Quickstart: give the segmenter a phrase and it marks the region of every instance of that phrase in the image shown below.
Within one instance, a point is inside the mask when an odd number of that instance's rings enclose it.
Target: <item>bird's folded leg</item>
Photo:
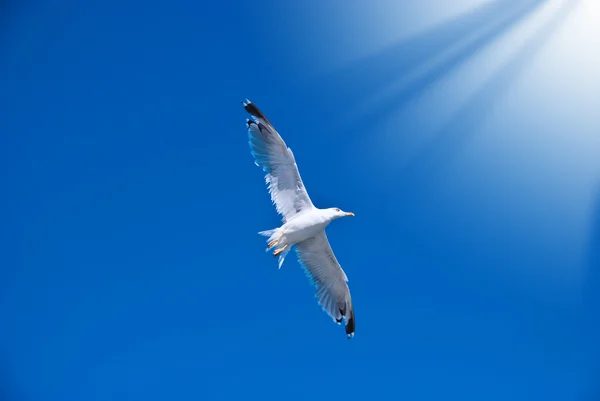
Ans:
[[[284,246],[275,250],[273,254],[274,256],[275,257],[279,256],[288,246],[288,244],[285,244]]]
[[[282,237],[284,234],[284,232],[282,231],[278,238],[275,239],[268,243],[268,248],[270,248],[274,246]]]

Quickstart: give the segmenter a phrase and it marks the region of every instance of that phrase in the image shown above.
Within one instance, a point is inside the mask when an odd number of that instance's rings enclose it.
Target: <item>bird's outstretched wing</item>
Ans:
[[[257,165],[263,168],[266,174],[265,178],[267,183],[272,200],[276,207],[278,213],[283,216],[284,222],[289,220],[295,215],[313,206],[301,178],[292,152],[270,122],[254,104],[247,100],[243,102],[245,110],[252,116],[247,120],[250,149]]]
[[[355,327],[355,319],[349,289],[347,283],[348,279],[337,260],[328,241],[325,231],[319,234],[306,240],[296,244],[296,252],[299,258],[300,263],[304,268],[307,275],[316,288],[316,295],[319,303],[328,314],[339,324],[344,319],[346,323],[346,332],[349,338],[354,335]]]

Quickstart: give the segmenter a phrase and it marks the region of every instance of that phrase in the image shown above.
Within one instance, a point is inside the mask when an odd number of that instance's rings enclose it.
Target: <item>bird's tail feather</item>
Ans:
[[[282,231],[281,227],[275,229],[262,231],[258,233],[263,236],[268,237],[266,242],[271,245],[266,248],[267,252],[271,250],[277,246],[279,242],[274,242],[272,241],[277,240],[281,237]],[[279,253],[278,260],[278,266],[280,269],[286,257],[289,252],[291,247],[287,247]]]
[[[283,263],[285,258],[289,252],[290,251],[290,247],[287,247],[286,249],[281,252],[278,258],[278,268],[280,269]]]
[[[267,230],[258,232],[258,234],[263,236],[270,237],[274,234],[277,229],[273,229],[271,230]]]
[[[268,237],[266,241],[267,243],[271,243],[271,242],[279,237],[281,233],[280,228],[276,228],[276,229],[267,230],[259,232],[258,234],[263,236]],[[272,249],[274,245],[266,248],[267,252]]]

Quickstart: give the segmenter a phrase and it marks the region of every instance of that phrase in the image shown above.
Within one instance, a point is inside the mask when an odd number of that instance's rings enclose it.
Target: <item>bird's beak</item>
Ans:
[[[355,214],[351,212],[347,212],[345,215],[346,216],[350,216],[354,217],[355,215]]]

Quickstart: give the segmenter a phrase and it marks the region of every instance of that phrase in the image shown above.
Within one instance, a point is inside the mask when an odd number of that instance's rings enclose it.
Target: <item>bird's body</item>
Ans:
[[[269,244],[268,250],[275,247],[275,253],[279,249],[288,249],[299,243],[311,238],[324,231],[331,221],[341,217],[354,214],[342,212],[340,209],[319,209],[314,207],[296,215],[289,221],[277,229],[261,232],[264,236],[269,236],[268,240]],[[280,268],[284,258],[280,257]],[[278,257],[282,252],[274,254]]]
[[[338,323],[346,320],[346,332],[349,338],[354,335],[355,324],[354,313],[346,276],[334,255],[326,236],[325,229],[333,220],[346,216],[355,216],[337,208],[319,209],[313,205],[301,179],[293,154],[270,122],[258,108],[247,100],[243,105],[253,118],[247,121],[250,147],[256,164],[263,168],[273,203],[278,211],[283,217],[283,225],[275,229],[265,231],[258,233],[267,237],[268,246],[267,251],[274,249],[273,255],[279,258],[279,268],[288,253],[294,246],[301,264],[317,289],[315,294],[324,310]]]
[[[283,230],[286,241],[295,244],[314,236],[326,228],[333,219],[333,218],[327,209],[322,209],[314,208],[299,215],[283,225],[281,228]]]
[[[276,241],[269,248],[280,246],[287,246],[291,247],[303,241],[316,235],[325,229],[330,222],[327,215],[321,209],[313,208],[302,213],[273,231],[268,240],[269,242]]]

